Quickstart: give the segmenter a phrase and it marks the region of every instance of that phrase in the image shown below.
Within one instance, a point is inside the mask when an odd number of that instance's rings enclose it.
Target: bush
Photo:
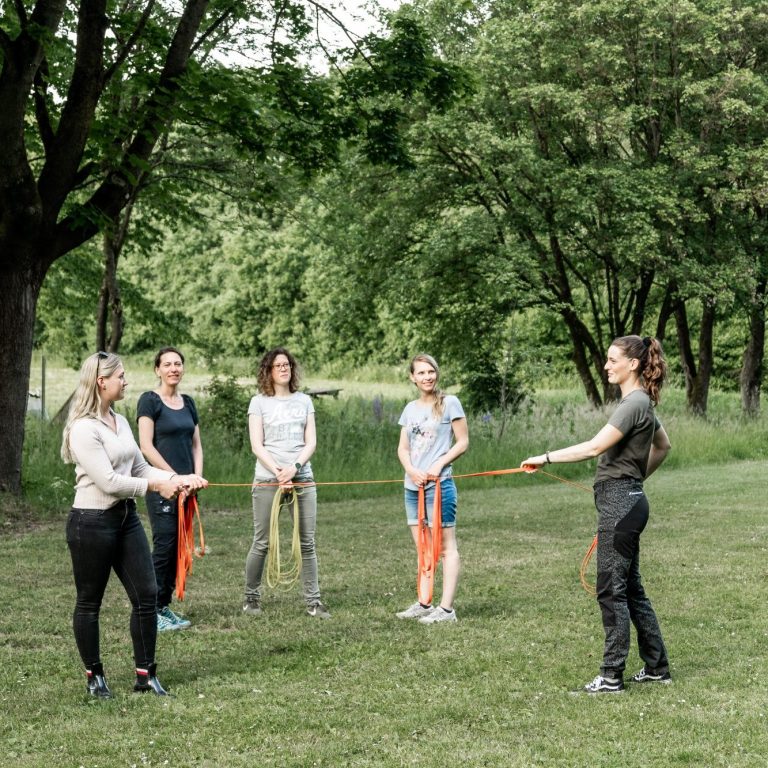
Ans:
[[[251,396],[233,375],[222,378],[215,376],[204,389],[206,396],[201,402],[200,413],[200,420],[207,434],[217,433],[223,444],[239,452],[244,447],[247,434],[247,411]]]

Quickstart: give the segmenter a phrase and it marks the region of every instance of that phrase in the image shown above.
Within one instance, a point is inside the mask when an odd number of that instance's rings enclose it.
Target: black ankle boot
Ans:
[[[107,685],[104,674],[103,666],[100,662],[86,667],[87,683],[87,691],[89,695],[99,699],[109,699],[113,698],[112,694]]]
[[[156,663],[151,663],[146,669],[136,668],[136,681],[134,685],[134,691],[143,693],[148,692],[152,692],[159,696],[165,696],[170,695],[163,688],[156,675],[157,666]]]

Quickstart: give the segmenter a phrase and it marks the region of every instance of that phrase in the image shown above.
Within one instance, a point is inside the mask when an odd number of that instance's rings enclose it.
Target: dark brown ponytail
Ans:
[[[640,380],[652,403],[656,406],[660,401],[660,391],[666,377],[667,367],[660,341],[653,337],[642,337],[635,335],[616,338],[611,344],[622,350],[626,357],[639,360]]]

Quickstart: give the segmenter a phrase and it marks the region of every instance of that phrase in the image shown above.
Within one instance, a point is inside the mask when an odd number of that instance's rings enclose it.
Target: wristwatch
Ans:
[[[296,469],[297,473],[301,470],[303,465],[301,463],[297,462],[294,465]]]

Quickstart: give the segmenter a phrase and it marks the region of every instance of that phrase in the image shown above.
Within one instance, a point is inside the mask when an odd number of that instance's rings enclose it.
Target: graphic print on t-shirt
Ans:
[[[407,426],[410,433],[410,445],[411,459],[413,464],[419,467],[419,461],[431,448],[434,444],[437,437],[437,432],[435,429],[435,422],[427,417],[425,417],[418,421],[409,422]]]
[[[285,443],[303,444],[307,410],[302,403],[277,401],[271,413],[264,415],[263,420],[265,439],[265,444],[269,445]]]

